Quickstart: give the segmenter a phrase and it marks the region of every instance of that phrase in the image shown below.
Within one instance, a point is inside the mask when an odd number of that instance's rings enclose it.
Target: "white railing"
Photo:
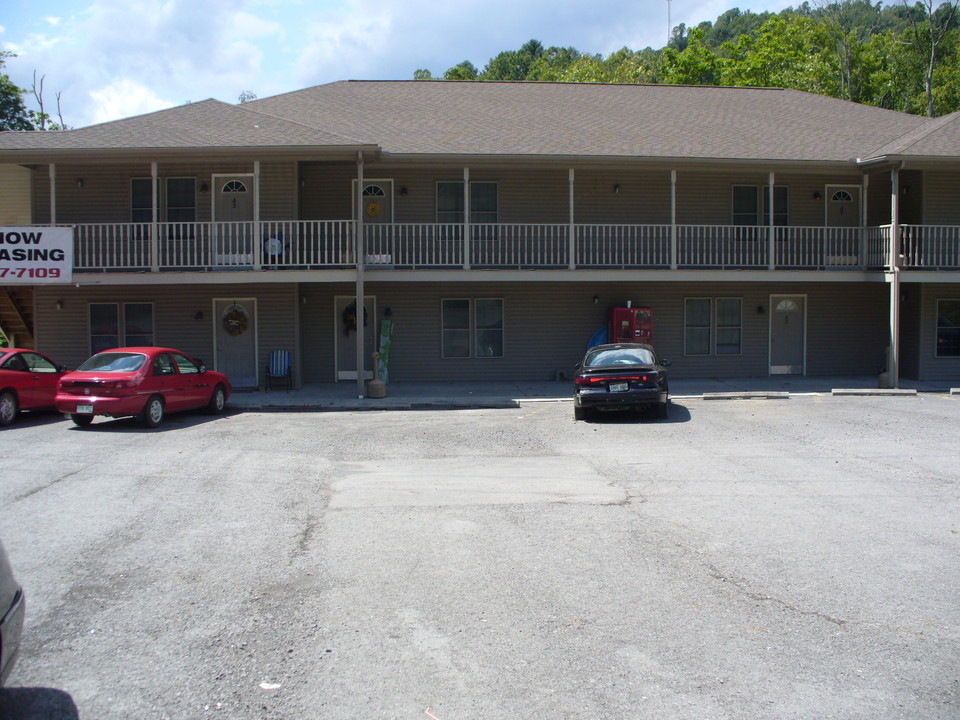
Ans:
[[[939,270],[960,270],[960,227],[936,225],[900,225],[900,244],[901,266],[910,269]]]
[[[774,227],[738,226],[696,225],[528,224],[365,223],[363,261],[369,269],[514,269],[518,268],[563,269],[711,268],[726,269],[883,269],[889,265],[891,226],[864,228]],[[239,222],[82,224],[75,226],[75,269],[79,272],[310,269],[355,267],[355,222],[344,220]],[[960,270],[960,226],[900,226],[901,266],[908,269]]]
[[[671,266],[671,249],[672,227],[668,225],[576,225],[575,229],[576,235],[575,266],[580,267],[603,268],[665,268]]]

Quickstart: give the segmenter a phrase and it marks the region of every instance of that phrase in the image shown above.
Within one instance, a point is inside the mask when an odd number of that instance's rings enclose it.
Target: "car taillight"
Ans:
[[[126,380],[120,381],[115,381],[111,383],[104,383],[104,387],[116,389],[125,389],[135,387],[136,384],[134,382]]]

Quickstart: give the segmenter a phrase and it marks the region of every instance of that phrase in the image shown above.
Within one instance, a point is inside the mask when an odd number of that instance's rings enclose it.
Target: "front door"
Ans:
[[[337,339],[336,347],[337,369],[337,380],[357,380],[356,348],[357,344],[356,332],[358,327],[362,328],[364,335],[365,359],[364,357],[365,379],[372,379],[373,375],[372,371],[373,363],[372,354],[375,348],[376,326],[376,305],[374,296],[365,296],[364,301],[364,310],[362,317],[355,311],[356,301],[355,296],[337,296],[335,300],[334,332]]]
[[[217,229],[214,252],[214,264],[226,266],[248,266],[253,264],[253,233],[252,222],[254,215],[254,176],[239,175],[235,176],[213,176],[215,192],[213,211]]]
[[[364,182],[361,200],[365,239],[364,262],[370,266],[392,262],[392,232],[393,212],[392,208],[393,186],[392,180],[372,180]],[[354,193],[356,190],[356,181],[354,181]]]
[[[232,385],[241,388],[253,388],[258,386],[257,358],[256,299],[247,298],[227,300],[219,299],[214,301],[214,311],[216,354],[215,362],[217,370],[227,375]]]
[[[770,296],[770,374],[804,374],[805,342],[805,296]]]
[[[859,227],[861,223],[860,186],[826,186],[827,205],[826,210],[826,223],[828,227]]]

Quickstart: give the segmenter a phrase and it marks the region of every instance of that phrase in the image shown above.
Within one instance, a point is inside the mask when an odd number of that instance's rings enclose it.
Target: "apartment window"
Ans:
[[[456,358],[496,358],[503,357],[503,300],[487,298],[442,299],[442,357],[451,359]]]
[[[937,318],[936,357],[960,357],[960,299],[937,300]]]
[[[153,303],[90,303],[89,310],[90,345],[92,354],[120,346],[150,346],[154,344],[153,316]]]
[[[196,222],[196,181],[193,177],[165,178],[165,183],[158,184],[158,188],[165,186],[166,213],[163,213],[159,196],[157,201],[158,218],[170,222]],[[151,199],[152,178],[132,178],[131,183],[131,221],[135,223],[150,223],[153,219],[153,210]]]
[[[152,180],[149,178],[133,178],[131,181],[131,222],[136,223],[150,223],[153,219],[153,206],[151,199]]]
[[[196,183],[195,178],[190,177],[186,178],[166,178],[166,219],[170,222],[178,222],[191,223],[196,221]]]
[[[732,221],[734,225],[769,225],[769,186],[747,185],[733,186],[732,199]],[[788,194],[786,186],[774,186],[774,225],[783,226],[788,225]]]
[[[437,183],[437,221],[441,223],[464,223],[464,201],[463,182],[442,181]],[[471,201],[471,223],[496,223],[498,213],[497,182],[470,182]]]
[[[685,346],[684,355],[728,355],[741,353],[742,331],[742,300],[738,298],[687,298],[685,302],[684,327]]]

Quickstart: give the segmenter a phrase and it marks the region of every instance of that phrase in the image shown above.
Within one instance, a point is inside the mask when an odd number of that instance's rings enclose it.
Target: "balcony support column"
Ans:
[[[159,272],[159,215],[157,202],[159,193],[158,190],[158,163],[154,160],[151,164],[151,221],[150,244],[150,266],[152,272]]]
[[[776,266],[776,249],[774,217],[774,193],[775,173],[771,171],[768,178],[768,241],[768,250],[769,254],[768,261],[768,270],[774,270]]]
[[[675,270],[678,268],[677,245],[678,240],[677,235],[677,219],[676,215],[677,207],[677,196],[676,192],[677,174],[677,170],[671,170],[671,228],[670,251],[670,269]]]
[[[568,269],[574,270],[576,266],[576,241],[575,218],[574,194],[575,188],[575,170],[571,167],[568,171],[568,198],[569,214],[568,263]]]
[[[51,225],[55,225],[57,221],[56,216],[56,179],[57,175],[56,168],[56,164],[52,163],[49,166],[50,192],[50,221]]]
[[[364,297],[364,247],[363,198],[364,176],[364,160],[362,151],[357,152],[357,184],[355,218],[356,216],[354,253],[356,264],[356,296],[355,300],[356,336],[356,355],[357,389],[358,398],[363,398],[365,394],[365,343],[364,318],[365,314]]]
[[[861,196],[861,210],[860,227],[858,247],[859,251],[859,265],[862,270],[866,270],[867,258],[867,232],[868,204],[869,174],[864,174],[862,183]]]
[[[887,375],[889,387],[899,388],[899,356],[900,322],[900,221],[899,194],[899,173],[902,168],[902,163],[891,170],[891,213],[889,271],[890,303],[890,345],[887,358]]]
[[[470,226],[471,212],[470,171],[469,167],[464,167],[463,171],[464,201],[463,240],[463,268],[467,270],[471,269],[470,252]]]
[[[260,160],[255,160],[253,164],[253,195],[254,199],[253,206],[253,238],[252,247],[254,256],[252,266],[255,271],[262,270],[263,250],[263,236],[260,225]]]

